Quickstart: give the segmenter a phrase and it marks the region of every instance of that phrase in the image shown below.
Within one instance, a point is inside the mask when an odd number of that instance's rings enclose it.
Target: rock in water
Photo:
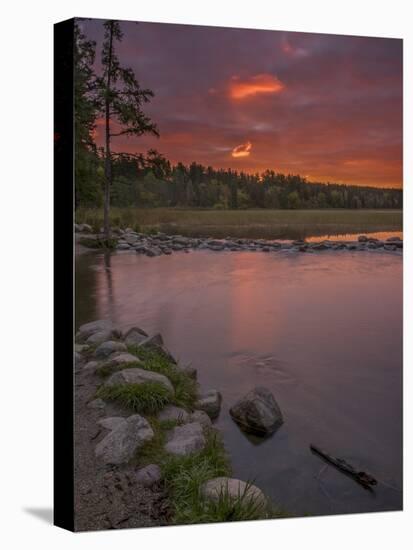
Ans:
[[[201,490],[201,494],[206,498],[210,500],[217,501],[224,495],[228,495],[232,499],[238,499],[242,496],[246,504],[250,499],[258,506],[265,507],[267,504],[267,499],[261,490],[256,486],[237,479],[225,477],[218,477],[210,480],[203,484]]]
[[[136,450],[140,448],[145,443],[153,438],[154,433],[150,425],[147,420],[139,415],[132,415],[122,422],[105,437],[95,448],[95,454],[97,458],[101,460],[106,464],[118,465],[128,462],[133,456]]]
[[[216,390],[211,390],[202,394],[201,394],[195,404],[195,408],[203,411],[208,414],[209,417],[213,419],[219,415],[221,404],[222,398],[220,393]]]
[[[108,320],[98,320],[92,322],[81,325],[77,334],[78,340],[85,340],[94,333],[106,330],[112,330],[112,323]]]
[[[139,368],[127,368],[114,373],[110,377],[105,383],[105,386],[109,386],[133,384],[142,384],[148,382],[156,382],[161,384],[173,394],[174,394],[174,389],[172,384],[166,376],[155,372],[149,371]]]
[[[270,435],[283,423],[283,419],[281,411],[271,392],[265,388],[261,387],[257,387],[251,391],[237,402],[230,410],[230,414],[234,420],[244,431],[259,435]]]
[[[143,330],[138,327],[131,327],[133,328],[129,329],[125,335],[125,343],[128,345],[137,345],[143,342],[148,336]]]
[[[200,450],[204,448],[206,442],[201,425],[195,421],[191,423],[182,425],[175,428],[168,434],[167,442],[165,446],[166,451],[172,454],[180,456],[186,456],[192,453]]]

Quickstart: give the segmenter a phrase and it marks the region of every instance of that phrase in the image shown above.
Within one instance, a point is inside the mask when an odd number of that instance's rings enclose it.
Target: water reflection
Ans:
[[[217,423],[221,430],[237,477],[254,479],[273,499],[295,513],[319,514],[398,509],[401,505],[401,495],[402,263],[401,257],[383,253],[326,252],[322,254],[298,255],[196,251],[149,259],[133,253],[115,254],[108,258],[98,254],[80,256],[77,262],[76,318],[78,323],[108,316],[123,329],[137,324],[149,332],[161,331],[168,346],[180,360],[198,367],[200,385],[219,389],[223,395],[223,408]],[[227,412],[231,404],[255,385],[264,385],[273,392],[284,414],[285,423],[272,437],[258,445],[237,428]],[[366,470],[379,479],[379,487],[372,495],[350,479],[322,463],[309,449],[310,442]]]

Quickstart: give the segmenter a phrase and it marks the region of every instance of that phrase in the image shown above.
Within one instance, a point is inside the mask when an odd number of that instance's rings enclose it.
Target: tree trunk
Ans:
[[[110,101],[111,83],[112,61],[113,39],[113,27],[111,23],[109,43],[109,54],[106,89],[105,108],[105,182],[104,205],[104,236],[105,240],[109,240],[111,235],[110,226],[110,194],[112,183],[112,163],[110,141]]]

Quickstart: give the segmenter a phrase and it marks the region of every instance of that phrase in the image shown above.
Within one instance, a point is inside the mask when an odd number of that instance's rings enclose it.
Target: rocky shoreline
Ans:
[[[76,336],[75,354],[75,527],[76,531],[232,520],[280,517],[260,489],[246,481],[231,478],[229,460],[213,421],[220,413],[222,398],[218,390],[202,391],[196,381],[196,368],[180,366],[166,347],[160,334],[150,336],[137,326],[124,333],[107,320],[99,320],[80,326]],[[233,406],[230,414],[243,430],[265,436],[274,432],[284,420],[272,395],[264,388],[256,388]],[[180,475],[184,476],[183,488],[195,486],[196,492],[185,497],[183,503],[176,502]]]
[[[197,250],[206,250],[218,252],[225,251],[235,252],[244,251],[272,253],[276,252],[307,253],[314,253],[324,251],[372,251],[377,250],[381,251],[401,253],[403,248],[403,241],[398,237],[390,237],[386,240],[382,240],[366,235],[359,235],[357,240],[351,241],[339,241],[323,240],[310,242],[305,240],[281,241],[258,239],[240,239],[228,237],[224,239],[200,238],[187,237],[180,235],[169,235],[162,233],[157,233],[150,235],[134,231],[130,228],[125,230],[116,228],[113,232],[113,248],[120,251],[131,251],[151,257],[155,257],[163,255],[170,255],[176,252],[189,252]],[[102,234],[93,234],[91,226],[84,224],[77,224],[74,229],[78,235],[77,242],[89,248],[98,248],[102,240]],[[88,237],[82,238],[86,233]]]

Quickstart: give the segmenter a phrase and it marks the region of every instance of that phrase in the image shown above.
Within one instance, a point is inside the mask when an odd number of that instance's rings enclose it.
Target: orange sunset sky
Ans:
[[[383,187],[402,187],[402,40],[389,39],[162,24],[122,22],[124,40],[116,46],[121,65],[132,67],[142,87],[152,89],[156,97],[144,108],[159,128],[161,137],[114,138],[113,150],[138,153],[154,147],[173,163],[180,161],[188,165],[193,161],[218,168],[229,168],[256,173],[270,168],[278,172],[299,174],[313,181],[332,182]],[[101,19],[81,22],[84,33],[97,42],[96,68],[99,73],[99,58],[103,32]],[[97,140],[101,144],[102,128],[98,123]]]

